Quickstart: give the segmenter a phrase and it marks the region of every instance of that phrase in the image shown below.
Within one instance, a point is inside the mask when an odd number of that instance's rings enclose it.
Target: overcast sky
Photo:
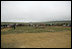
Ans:
[[[71,1],[1,1],[1,22],[36,22],[49,21],[63,20],[71,20]]]

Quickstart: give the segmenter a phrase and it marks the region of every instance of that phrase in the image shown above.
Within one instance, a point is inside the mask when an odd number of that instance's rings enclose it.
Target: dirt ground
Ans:
[[[27,33],[13,34],[9,34],[1,35],[1,48],[71,48],[71,31],[68,31],[64,32],[50,32],[36,33]]]

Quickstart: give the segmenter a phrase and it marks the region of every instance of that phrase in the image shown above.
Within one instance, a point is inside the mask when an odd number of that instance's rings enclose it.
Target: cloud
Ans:
[[[38,21],[36,22],[43,21],[48,21],[61,20],[71,20],[71,1],[1,1],[1,22],[9,22],[7,21],[14,22],[35,22]]]

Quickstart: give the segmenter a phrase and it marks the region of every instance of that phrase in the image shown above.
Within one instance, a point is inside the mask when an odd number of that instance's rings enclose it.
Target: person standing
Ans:
[[[13,25],[14,31],[16,28],[16,24]]]

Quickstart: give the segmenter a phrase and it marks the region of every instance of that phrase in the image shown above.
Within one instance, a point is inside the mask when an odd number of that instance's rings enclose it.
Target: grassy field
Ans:
[[[43,28],[39,27],[38,28],[34,27],[24,26],[19,26],[21,27],[16,27],[15,31],[13,28],[5,28],[1,30],[1,34],[9,34],[13,33],[11,34],[16,33],[35,33],[48,32],[60,32],[67,31],[71,31],[71,28],[69,27],[57,26],[47,26]]]
[[[16,27],[15,31],[13,28],[7,28],[1,29],[1,48],[71,48],[71,27],[56,26],[48,26],[44,28],[42,28],[38,27],[38,28],[26,26],[21,26],[23,27]]]

